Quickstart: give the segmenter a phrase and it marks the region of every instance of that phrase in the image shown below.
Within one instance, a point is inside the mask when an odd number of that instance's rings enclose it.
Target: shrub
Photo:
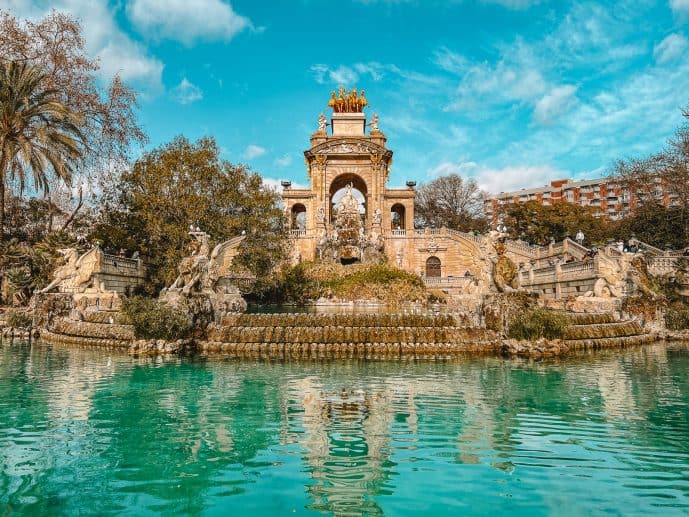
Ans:
[[[510,319],[508,334],[510,338],[525,340],[532,340],[541,338],[554,339],[561,339],[568,324],[567,317],[563,314],[548,310],[542,309],[533,309],[516,315]]]
[[[142,339],[160,339],[171,340],[182,339],[190,336],[192,329],[192,320],[182,311],[169,305],[154,299],[141,297],[134,297],[124,300],[123,305],[123,311],[129,321],[133,325],[136,337]]]
[[[385,265],[354,264],[345,266],[340,264],[303,262],[295,266],[283,269],[274,279],[257,284],[258,301],[276,303],[290,302],[300,304],[304,304],[322,297],[337,298],[341,300],[377,299],[385,303],[399,303],[409,301],[422,301],[426,299],[426,291],[422,280],[416,275]]]
[[[6,321],[7,325],[12,328],[30,328],[32,325],[32,318],[30,313],[26,311],[16,310],[10,310],[7,312]]]
[[[677,302],[668,308],[665,314],[665,321],[667,329],[676,331],[689,329],[689,306]]]

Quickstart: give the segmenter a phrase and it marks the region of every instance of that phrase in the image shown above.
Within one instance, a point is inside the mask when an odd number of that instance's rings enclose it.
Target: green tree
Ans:
[[[599,217],[593,208],[581,206],[565,202],[552,205],[543,205],[536,201],[529,201],[525,203],[507,205],[504,209],[504,220],[511,238],[524,240],[532,244],[545,245],[552,239],[560,241],[567,237],[573,238],[580,229],[586,237],[586,244],[602,243],[610,237],[612,228],[610,221],[605,217]]]
[[[71,192],[58,189],[59,181],[51,189],[51,201],[66,214],[60,225],[61,230],[72,226],[79,220],[78,212],[89,206],[88,197],[91,190],[101,191],[107,185],[117,181],[120,173],[129,163],[132,155],[147,139],[136,118],[137,94],[116,75],[108,82],[103,81],[99,61],[88,56],[80,24],[68,14],[55,10],[37,20],[20,20],[7,11],[0,9],[0,62],[18,62],[39,71],[44,78],[41,88],[55,92],[60,102],[79,117],[79,128],[85,143],[83,155],[73,171],[73,185],[89,185],[74,198]]]
[[[683,211],[680,206],[672,206],[668,207],[656,202],[648,202],[643,204],[631,214],[619,221],[616,233],[621,238],[627,240],[633,237],[653,246],[663,249],[667,247],[674,249],[682,249],[688,245],[685,235],[686,223]]]
[[[650,244],[662,246],[672,243],[673,247],[680,248],[689,244],[689,125],[685,124],[679,128],[663,150],[648,157],[620,160],[614,166],[613,173],[631,194],[635,202],[632,212],[621,225],[621,231],[628,233],[633,232],[642,240]],[[684,119],[689,119],[689,108],[683,110]]]
[[[34,187],[47,193],[49,189],[49,176],[51,172],[66,183],[70,183],[74,167],[83,155],[84,139],[79,127],[80,118],[60,101],[57,90],[43,88],[45,77],[38,69],[13,61],[0,63],[0,238],[4,238],[5,194],[8,182],[18,182],[20,194],[25,188],[28,172],[32,175]]]
[[[187,252],[190,225],[198,226],[210,234],[213,241],[219,242],[246,232],[247,237],[234,264],[259,276],[267,275],[282,256],[285,235],[278,194],[264,185],[261,177],[242,166],[234,165],[220,159],[218,146],[213,138],[204,138],[194,143],[181,136],[147,153],[135,163],[131,170],[123,174],[119,183],[106,193],[102,210],[91,237],[102,242],[106,248],[138,250],[149,260],[151,279],[148,289],[152,294],[175,279],[178,262]]]
[[[440,177],[428,183],[419,186],[416,194],[415,207],[416,225],[423,227],[445,227],[462,231],[477,230],[481,231],[487,229],[487,224],[483,212],[483,203],[485,196],[474,179],[465,179],[455,173],[447,176]]]

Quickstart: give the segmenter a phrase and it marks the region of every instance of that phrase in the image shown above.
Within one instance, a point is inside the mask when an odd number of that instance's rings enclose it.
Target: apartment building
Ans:
[[[553,181],[548,185],[541,187],[501,193],[489,196],[484,203],[484,210],[487,217],[495,224],[498,220],[501,209],[504,205],[524,203],[530,201],[535,201],[544,205],[551,205],[566,202],[595,208],[598,215],[606,215],[612,219],[619,219],[634,209],[637,204],[636,196],[625,188],[616,177],[604,177],[590,180],[580,180],[562,179]],[[658,176],[654,185],[650,186],[649,193],[658,199],[666,206],[672,204],[674,196],[670,194]]]

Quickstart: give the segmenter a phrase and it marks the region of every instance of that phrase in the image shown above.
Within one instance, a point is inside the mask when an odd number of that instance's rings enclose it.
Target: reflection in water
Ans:
[[[689,347],[659,345],[612,352],[589,353],[546,362],[489,358],[404,363],[351,361],[281,363],[239,360],[141,360],[100,352],[14,344],[0,346],[0,513],[50,514],[142,512],[225,513],[233,510],[256,514],[325,512],[335,514],[438,514],[443,512],[548,514],[553,513],[668,513],[689,511]]]

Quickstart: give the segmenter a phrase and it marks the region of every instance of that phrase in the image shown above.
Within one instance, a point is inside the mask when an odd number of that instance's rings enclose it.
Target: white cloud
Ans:
[[[184,77],[178,85],[170,91],[174,99],[181,104],[189,104],[197,101],[203,99],[203,93],[200,88],[192,83],[185,77]]]
[[[682,17],[689,14],[689,0],[669,0],[670,7],[675,14]]]
[[[476,180],[481,189],[489,193],[505,192],[522,188],[530,188],[548,184],[550,181],[567,177],[566,173],[560,171],[548,165],[525,165],[507,166],[500,168],[493,168],[470,161],[457,163],[451,162],[443,162],[429,172],[429,177],[437,177],[452,174],[458,174],[464,177],[470,177]]]
[[[217,0],[133,0],[127,8],[128,17],[141,33],[150,34],[163,38],[167,38],[183,42],[188,45],[197,39],[206,40],[213,40],[217,39],[228,41],[238,33],[245,29],[252,27],[251,21],[247,18],[237,14],[229,3]]]
[[[572,105],[577,88],[571,85],[566,85],[553,88],[536,103],[534,111],[534,115],[537,121],[543,124],[548,124],[555,118],[568,110]]]
[[[484,3],[500,5],[509,9],[519,10],[526,9],[541,3],[541,0],[483,0]]]
[[[616,68],[624,67],[633,58],[644,54],[647,50],[639,25],[638,18],[640,6],[632,4],[631,8],[622,2],[608,5],[590,2],[574,3],[555,29],[544,40],[544,51],[543,60],[551,60],[551,66],[570,67],[576,66],[595,67],[599,73],[601,66]],[[557,60],[552,60],[553,55],[557,56]]]
[[[359,74],[349,67],[342,65],[334,69],[324,64],[316,64],[311,67],[311,71],[314,73],[316,80],[319,84],[332,84],[346,86],[350,86],[357,82],[359,78]]]
[[[375,62],[369,62],[367,63],[356,63],[350,66],[344,65],[339,65],[336,69],[325,64],[318,64],[312,65],[310,69],[319,84],[332,84],[346,86],[354,86],[359,79],[364,76],[368,76],[375,82],[382,80],[386,73],[393,73],[401,76],[402,72],[394,65]]]
[[[99,59],[101,66],[99,73],[106,80],[118,73],[126,81],[142,84],[153,90],[161,90],[163,65],[159,60],[149,54],[145,47],[132,39],[118,27],[113,10],[109,6],[106,0],[67,0],[27,2],[16,0],[9,4],[14,14],[22,18],[35,19],[43,17],[53,9],[67,13],[80,20],[89,56]]]
[[[659,44],[654,47],[653,54],[654,57],[659,64],[663,64],[677,59],[683,54],[689,44],[687,38],[678,33],[673,33],[664,38]]]
[[[530,48],[519,41],[515,45],[504,51],[500,59],[494,64],[486,62],[472,62],[448,49],[442,49],[435,54],[434,62],[442,69],[459,77],[459,81],[454,96],[447,109],[451,111],[460,111],[490,104],[502,104],[514,102],[533,102],[548,90],[548,84],[540,69],[540,64],[532,54]]]
[[[266,154],[267,150],[259,145],[251,144],[246,147],[246,148],[243,154],[244,158],[249,160],[257,158],[262,156]]]
[[[293,161],[293,156],[289,153],[287,153],[282,156],[276,159],[274,162],[277,167],[285,168],[291,165]]]

